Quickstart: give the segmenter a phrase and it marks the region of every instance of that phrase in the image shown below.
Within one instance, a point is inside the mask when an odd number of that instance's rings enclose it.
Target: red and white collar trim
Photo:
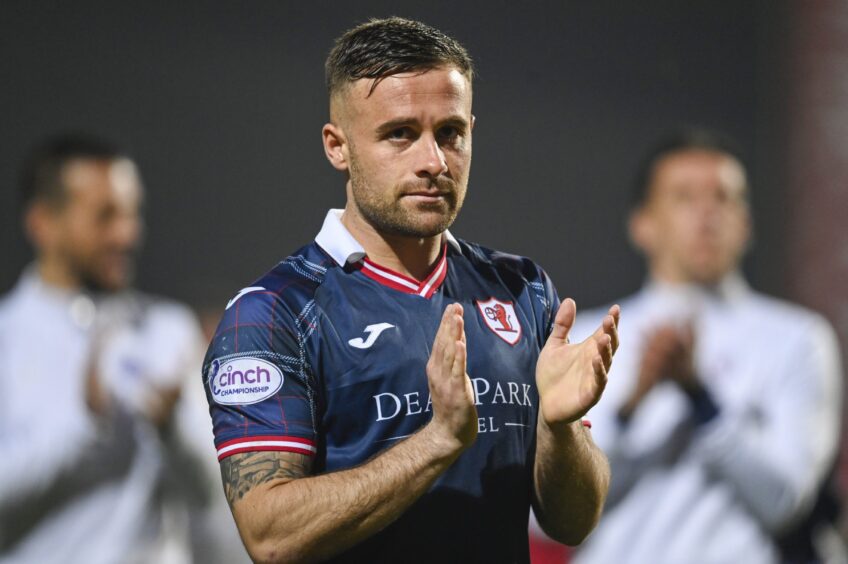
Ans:
[[[379,265],[375,263],[366,257],[361,261],[361,272],[365,275],[380,283],[396,290],[411,294],[416,294],[425,298],[430,298],[440,286],[446,277],[448,268],[447,261],[447,244],[443,244],[442,253],[432,272],[422,281],[417,280]]]

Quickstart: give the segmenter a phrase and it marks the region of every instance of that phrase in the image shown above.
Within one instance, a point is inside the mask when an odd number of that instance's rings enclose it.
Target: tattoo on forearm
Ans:
[[[262,483],[281,478],[289,480],[300,478],[307,475],[310,469],[311,459],[304,455],[294,453],[276,452],[237,453],[222,460],[220,464],[222,478],[226,497],[230,505],[245,495],[249,490]]]

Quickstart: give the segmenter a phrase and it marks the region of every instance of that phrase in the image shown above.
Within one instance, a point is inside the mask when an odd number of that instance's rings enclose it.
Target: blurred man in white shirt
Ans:
[[[739,265],[752,234],[745,169],[730,144],[717,134],[694,130],[670,137],[645,160],[629,225],[632,242],[646,256],[649,278],[642,291],[620,302],[627,315],[620,325],[621,347],[604,396],[590,413],[595,441],[608,454],[613,474],[610,495],[599,526],[576,555],[580,564],[772,563],[782,561],[775,539],[802,519],[809,511],[836,457],[840,424],[841,368],[835,335],[823,316],[752,291],[742,277]],[[595,311],[580,315],[572,335],[578,340],[590,332]]]
[[[0,355],[4,368],[0,383],[3,398],[0,421],[0,563],[182,563],[191,561],[190,537],[198,526],[188,518],[193,509],[206,506],[212,491],[205,466],[193,450],[202,451],[211,434],[205,414],[195,418],[190,401],[179,401],[185,379],[196,372],[203,345],[195,318],[186,307],[131,290],[135,258],[142,234],[142,186],[134,163],[110,143],[84,135],[66,135],[49,140],[32,153],[23,177],[24,227],[37,255],[10,293],[0,301]],[[244,554],[234,534],[235,547]]]

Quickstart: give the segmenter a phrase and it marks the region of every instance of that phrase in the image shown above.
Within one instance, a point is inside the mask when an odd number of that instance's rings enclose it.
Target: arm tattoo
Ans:
[[[295,453],[266,451],[235,454],[220,461],[222,479],[227,500],[231,506],[237,500],[241,499],[249,490],[262,483],[278,479],[293,480],[308,475],[311,468],[311,458],[305,455]]]

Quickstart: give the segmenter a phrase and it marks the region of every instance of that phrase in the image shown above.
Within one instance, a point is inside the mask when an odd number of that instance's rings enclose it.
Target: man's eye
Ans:
[[[452,140],[456,138],[460,133],[458,128],[454,126],[445,126],[440,128],[438,133],[440,138],[448,140]]]
[[[399,140],[408,138],[410,133],[408,128],[399,128],[389,132],[388,137],[390,139]]]

